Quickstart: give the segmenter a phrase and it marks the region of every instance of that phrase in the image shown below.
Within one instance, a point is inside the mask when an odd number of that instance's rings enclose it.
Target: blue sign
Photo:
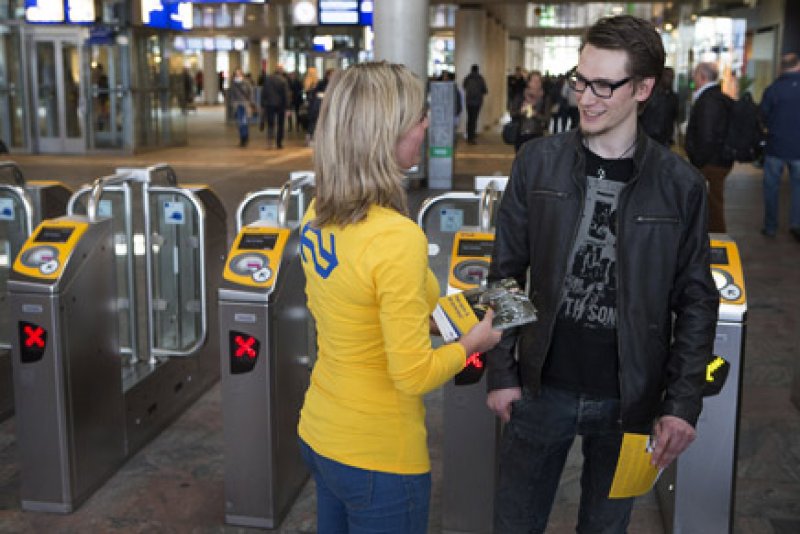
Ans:
[[[182,2],[170,0],[141,0],[142,16],[142,24],[149,27],[173,30],[184,30],[191,29],[193,20],[192,15],[192,4],[188,2]]]

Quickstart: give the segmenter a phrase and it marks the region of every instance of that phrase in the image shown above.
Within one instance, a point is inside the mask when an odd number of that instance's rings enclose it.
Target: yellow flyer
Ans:
[[[624,433],[623,440],[616,469],[609,494],[609,498],[628,498],[643,495],[651,489],[661,472],[658,467],[651,465],[652,449],[651,436],[643,434]]]

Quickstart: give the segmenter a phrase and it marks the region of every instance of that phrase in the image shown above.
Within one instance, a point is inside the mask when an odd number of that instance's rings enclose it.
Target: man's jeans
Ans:
[[[545,386],[540,395],[534,397],[525,389],[521,400],[513,403],[511,421],[506,425],[501,442],[499,476],[494,505],[494,531],[503,534],[541,533],[545,531],[566,458],[576,435],[581,435],[584,460],[581,482],[581,497],[577,533],[624,533],[630,520],[633,499],[607,499],[615,470],[622,439],[619,418],[620,403],[618,399],[603,399]]]
[[[245,105],[239,104],[236,108],[235,115],[239,130],[240,145],[244,145],[248,142],[249,134],[249,122],[248,111]]]
[[[322,534],[371,534],[375,533],[396,534],[423,534],[427,533],[431,488],[431,473],[416,475],[402,475],[368,470],[351,467],[324,457],[313,451],[304,441],[300,440],[301,453],[315,480],[317,500],[317,533]]]
[[[764,162],[764,231],[769,234],[776,234],[778,227],[779,199],[780,184],[784,166],[788,167],[789,171],[791,191],[790,216],[790,228],[800,230],[800,160],[789,160],[767,155]]]

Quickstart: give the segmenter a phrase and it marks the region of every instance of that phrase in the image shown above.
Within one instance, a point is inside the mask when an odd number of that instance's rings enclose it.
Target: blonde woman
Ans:
[[[422,396],[443,384],[464,367],[467,355],[488,350],[499,341],[500,333],[491,329],[491,313],[456,343],[432,349],[429,333],[429,317],[440,290],[428,266],[426,236],[407,215],[403,170],[417,164],[428,121],[423,83],[404,66],[385,63],[364,63],[338,74],[328,87],[319,118],[314,157],[317,185],[316,199],[303,220],[301,246],[308,303],[317,325],[318,355],[300,417],[299,432],[303,454],[316,480],[318,533],[424,533],[427,529],[431,481]]]

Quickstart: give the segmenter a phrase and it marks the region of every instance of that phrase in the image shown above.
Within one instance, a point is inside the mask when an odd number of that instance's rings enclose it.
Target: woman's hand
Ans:
[[[494,347],[500,340],[502,334],[500,330],[496,330],[492,328],[492,319],[494,315],[493,310],[488,309],[483,318],[479,323],[472,327],[469,332],[457,341],[465,347],[467,355],[479,352],[483,353]]]

